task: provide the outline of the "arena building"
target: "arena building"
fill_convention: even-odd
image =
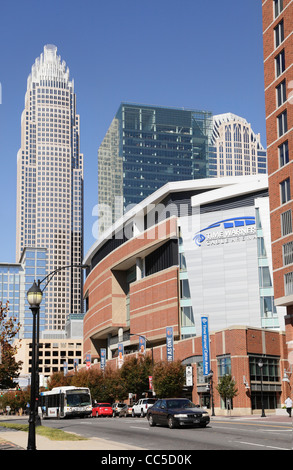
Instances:
[[[137,352],[140,337],[146,338],[146,347],[152,350],[154,360],[178,359],[192,368],[192,386],[188,385],[186,391],[195,402],[210,403],[210,375],[205,374],[202,346],[202,317],[207,316],[209,324],[210,368],[213,372],[213,382],[229,371],[243,391],[234,401],[233,409],[250,411],[259,407],[260,387],[260,374],[256,364],[261,357],[268,372],[264,379],[267,408],[277,409],[285,399],[283,387],[288,384],[282,381],[288,367],[283,307],[275,308],[272,278],[268,185],[267,175],[257,175],[206,179],[168,183],[129,211],[103,234],[90,249],[83,262],[89,266],[83,292],[87,306],[84,321],[84,355],[94,363],[100,360],[101,350],[106,351],[106,364],[120,366],[126,355]],[[221,410],[221,398],[215,396],[215,405]],[[171,355],[166,342],[172,333]]]

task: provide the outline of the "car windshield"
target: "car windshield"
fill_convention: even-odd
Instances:
[[[173,399],[175,400],[168,400],[167,402],[168,408],[195,408],[196,406],[195,404],[188,400],[179,400]]]

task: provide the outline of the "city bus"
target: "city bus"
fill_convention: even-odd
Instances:
[[[92,412],[92,404],[90,391],[87,387],[64,386],[62,387],[56,387],[49,391],[43,392],[40,393],[39,413],[43,418],[64,418],[77,416],[82,417],[90,416]]]

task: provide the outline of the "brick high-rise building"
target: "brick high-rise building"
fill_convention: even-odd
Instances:
[[[293,338],[292,330],[293,320],[293,235],[292,216],[293,202],[292,198],[293,192],[293,160],[292,156],[293,142],[293,10],[293,0],[262,0],[263,24],[264,72],[265,103],[266,113],[267,147],[270,205],[273,270],[275,301],[276,305],[288,306],[286,319],[288,341]]]
[[[64,265],[81,264],[83,253],[83,157],[79,148],[79,117],[76,113],[76,100],[73,81],[69,79],[69,69],[57,54],[57,47],[53,45],[46,45],[42,54],[36,60],[27,81],[27,89],[25,97],[25,105],[21,121],[21,147],[17,156],[17,212],[16,235],[16,260],[19,261],[25,247],[47,248],[47,274]],[[63,270],[54,277],[46,289],[46,329],[54,330],[63,328],[69,314],[82,312],[82,273],[79,268]],[[27,289],[32,285],[26,285]]]

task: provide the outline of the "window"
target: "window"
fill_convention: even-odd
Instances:
[[[287,110],[286,110],[278,116],[277,117],[278,133],[278,137],[280,137],[285,133],[286,133],[288,129],[287,120]]]
[[[259,237],[257,238],[258,256],[260,258],[266,258],[267,256],[265,246],[264,239],[263,237]]]
[[[283,19],[274,29],[275,43],[275,47],[277,48],[284,40],[284,24]]]
[[[285,293],[286,297],[288,295],[292,295],[293,293],[293,272],[289,272],[284,275]]]
[[[283,49],[277,56],[275,59],[275,67],[276,77],[277,77],[282,74],[285,70],[285,52]]]
[[[283,9],[283,0],[274,0],[274,13],[276,19],[279,16]]]
[[[286,80],[283,80],[276,88],[276,95],[277,107],[280,107],[286,100]]]
[[[286,203],[291,199],[290,194],[290,178],[287,178],[287,179],[280,183],[280,188],[281,204],[285,204]]]
[[[289,154],[288,141],[284,141],[278,148],[279,156],[279,162],[280,168],[289,162]]]
[[[226,356],[219,357],[217,358],[218,372],[218,378],[223,377],[226,375],[230,375],[231,373],[231,359],[230,355],[228,355]]]
[[[283,245],[283,264],[286,265],[293,263],[293,241],[291,241]]]
[[[263,267],[259,267],[259,275],[260,287],[263,288],[272,287],[271,277],[270,274],[269,267],[267,267],[261,266]]]
[[[291,210],[289,210],[281,214],[281,228],[282,236],[285,236],[291,233],[292,233],[292,217]]]
[[[261,312],[261,318],[272,318],[276,313],[276,308],[274,304],[274,297],[272,296],[265,296],[260,298]]]
[[[181,281],[180,279],[181,294],[181,298],[184,299],[189,299],[190,297],[189,283],[188,279],[182,279]]]
[[[261,358],[263,363],[262,372],[263,372],[262,376],[264,382],[280,382],[279,357],[275,357],[249,356],[250,377],[251,381],[261,381],[261,370],[258,365],[260,358]]]
[[[183,327],[187,327],[194,326],[195,324],[194,319],[193,310],[192,306],[184,306],[186,307],[181,307],[181,326]]]

